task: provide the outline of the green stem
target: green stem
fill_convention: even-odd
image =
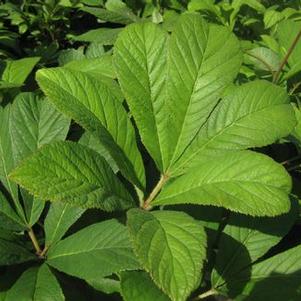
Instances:
[[[158,194],[168,179],[168,176],[163,174],[157,184],[152,191],[148,197],[144,202],[142,206],[142,208],[146,210],[150,210],[151,208],[150,204]]]
[[[39,245],[38,241],[32,228],[29,228],[28,233],[29,236],[35,249],[37,255],[40,255],[42,251]]]
[[[195,300],[199,300],[204,299],[210,296],[216,295],[219,293],[214,289],[213,288],[201,294],[194,299]]]
[[[289,58],[296,46],[298,42],[301,37],[301,28],[300,30],[297,34],[292,43],[285,56],[282,61],[278,70],[274,75],[273,79],[273,83],[277,83],[279,79],[281,73],[284,67],[287,63]]]

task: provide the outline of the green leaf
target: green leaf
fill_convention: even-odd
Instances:
[[[110,55],[104,55],[99,58],[87,58],[76,61],[72,61],[63,66],[65,67],[74,70],[78,71],[85,72],[96,77],[99,76],[105,76],[111,78],[116,78],[116,77],[112,62],[112,56]]]
[[[142,141],[155,161],[160,170],[164,170],[164,157],[167,152],[169,147],[167,137],[165,137],[166,125],[166,115],[162,107],[166,100],[164,92],[166,72],[167,55],[166,51],[167,33],[163,31],[160,27],[152,23],[142,23],[128,26],[119,36],[114,49],[114,61],[119,82],[130,108],[132,114],[138,127]]]
[[[172,112],[170,113],[174,118],[174,127],[170,127],[170,135],[174,136],[175,147],[173,157],[171,164],[173,165],[190,143],[203,125],[216,105],[224,90],[235,78],[241,65],[242,59],[242,55],[239,43],[237,39],[227,28],[219,26],[206,24],[198,15],[185,15],[176,27],[172,35],[170,43],[170,54],[169,91],[170,105]],[[171,165],[170,171],[173,169]]]
[[[96,42],[102,45],[114,45],[115,42],[119,33],[121,32],[121,28],[100,28],[96,29],[90,30],[80,35],[74,36],[71,38],[75,41],[86,42]]]
[[[246,56],[247,58],[257,69],[267,71],[271,73],[278,71],[278,70],[280,66],[280,59],[277,53],[276,53],[270,49],[265,47],[256,47],[246,52]]]
[[[62,66],[72,62],[77,62],[83,59],[85,59],[84,50],[84,49],[85,48],[81,47],[77,49],[69,49],[61,50],[59,54],[58,61],[59,65]]]
[[[226,226],[220,238],[217,256],[215,262],[215,267],[211,277],[213,287],[221,292],[226,293],[232,290],[231,283],[231,279],[236,277],[236,274],[245,269],[244,277],[248,277],[249,272],[248,266],[264,255],[285,236],[294,224],[298,215],[298,203],[293,201],[292,207],[289,213],[275,218],[255,218],[243,216],[235,214],[231,214]],[[226,284],[230,282],[229,286]]]
[[[60,202],[52,203],[49,210],[44,222],[45,240],[45,245],[48,249],[50,245],[55,245],[63,236],[73,223],[74,223],[78,220],[85,210],[81,208],[72,206],[68,204]]]
[[[0,106],[0,179],[3,185],[7,190],[10,194],[12,198],[18,214],[23,222],[26,222],[24,212],[18,198],[18,188],[16,184],[10,181],[8,177],[9,174],[14,167],[15,163],[14,162],[12,147],[11,134],[11,130],[9,124],[11,112],[11,106],[7,105],[4,109]]]
[[[222,99],[210,116],[206,124],[202,127],[197,136],[182,156],[175,165],[172,175],[178,175],[184,172],[191,167],[199,166],[200,162],[204,161],[204,157],[214,155],[215,151],[219,153],[232,150],[241,150],[253,147],[261,147],[272,143],[285,136],[289,135],[293,129],[296,123],[293,107],[289,104],[289,98],[285,90],[277,86],[265,81],[254,81],[235,88]]]
[[[90,279],[85,281],[96,290],[103,292],[107,294],[111,294],[117,292],[119,293],[121,289],[120,288],[120,281],[109,278],[98,278],[94,279]]]
[[[96,137],[91,134],[90,132],[86,131],[81,137],[79,141],[79,143],[88,147],[97,152],[103,157],[104,157],[106,161],[110,166],[114,173],[116,173],[120,170],[119,169],[116,163],[107,150]]]
[[[280,46],[281,56],[284,58],[290,48],[300,29],[300,22],[296,22],[292,20],[284,20],[278,24],[276,33],[276,37]],[[301,53],[301,44],[300,39],[293,50],[288,59],[288,65],[289,75],[292,76],[297,73],[301,71],[300,57]],[[288,78],[288,74],[285,76]]]
[[[27,92],[29,93],[19,93],[12,104],[10,122],[12,142],[13,152],[15,160],[15,165],[36,151],[42,146],[51,142],[59,141],[65,139],[69,130],[70,120],[57,111],[56,111],[54,107],[49,101],[43,100],[33,93]]]
[[[37,259],[36,258],[36,256],[32,253],[28,251],[25,247],[19,244],[13,239],[9,237],[3,237],[3,233],[1,233],[0,238],[0,266],[7,266],[15,264],[17,264],[33,260]],[[0,232],[3,232],[2,228]]]
[[[242,58],[239,43],[233,34],[225,28],[213,25],[208,25],[198,14],[186,14],[181,16],[171,36],[169,45],[167,45],[167,33],[154,24],[148,23],[130,25],[121,33],[115,45],[114,58],[118,78],[121,86],[139,130],[143,142],[161,171],[167,171],[171,164],[178,159],[184,150],[191,142],[217,103],[224,89],[232,82],[240,67]]]
[[[91,14],[103,21],[112,22],[110,23],[129,24],[135,22],[139,20],[123,2],[119,1],[123,5],[118,7],[115,6],[115,8],[109,5],[107,0],[106,5],[107,9],[92,7],[85,7],[81,9],[81,10]]]
[[[28,227],[30,227],[34,225],[39,219],[42,213],[45,206],[45,202],[41,200],[36,198],[23,189],[21,189],[21,193],[23,201],[26,218]]]
[[[233,211],[254,216],[273,216],[288,212],[290,205],[290,201],[288,195],[291,189],[291,180],[284,168],[265,155],[249,151],[241,151],[239,152],[230,152],[209,159],[205,158],[200,166],[190,170],[187,174],[170,181],[165,187],[159,195],[152,203],[152,205],[162,205],[186,203],[224,207]]]
[[[264,24],[266,29],[273,27],[274,25],[278,23],[283,19],[284,19],[284,15],[280,12],[275,10],[267,10],[264,15]]]
[[[233,281],[233,286],[243,287],[243,290],[235,300],[243,301],[265,301],[269,299],[276,301],[281,301],[285,300],[292,301],[296,301],[300,300],[301,292],[301,246],[299,245],[295,247],[256,264],[252,266],[251,275],[246,279],[239,273]]]
[[[47,262],[52,266],[65,273],[87,280],[104,277],[124,270],[135,269],[139,267],[131,247],[126,227],[115,220],[109,220],[89,226],[66,238],[49,250]]]
[[[10,177],[37,197],[45,200],[60,201],[69,203],[87,208],[100,208],[107,211],[126,209],[134,205],[133,201],[130,195],[122,185],[102,156],[90,149],[74,142],[56,142],[43,147],[37,152],[25,160],[11,173]]]
[[[17,214],[6,197],[3,195],[1,191],[0,192],[0,228],[8,230],[17,231],[25,230],[26,226],[27,226]]]
[[[62,68],[57,68],[53,69],[43,69],[38,71],[37,76],[38,83],[51,102],[55,105],[57,109],[73,119],[87,130],[91,132],[98,137],[100,141],[110,154],[118,166],[123,175],[138,186],[143,186],[145,181],[144,176],[144,169],[141,157],[136,142],[135,132],[130,119],[120,101],[110,89],[106,85],[85,73]]]
[[[18,300],[27,301],[49,300],[54,301],[61,301],[65,300],[63,293],[59,284],[55,277],[45,263],[40,267],[34,267],[29,269],[25,271],[13,286],[7,293],[5,301],[13,301]]]
[[[29,58],[25,58],[17,60],[10,60],[6,61],[6,66],[1,79],[6,82],[9,83],[15,84],[22,85],[26,79],[40,59],[39,57],[33,57]]]
[[[140,271],[129,271],[121,273],[121,293],[125,301],[154,301],[152,300],[161,301],[166,301],[170,300],[154,283],[150,277],[146,272]]]
[[[206,256],[206,236],[203,228],[201,224],[188,215],[182,212],[170,211],[162,211],[148,212],[137,209],[133,209],[128,212],[128,226],[133,243],[135,251],[142,265],[150,274],[155,283],[174,301],[184,301],[199,284],[204,260]]]

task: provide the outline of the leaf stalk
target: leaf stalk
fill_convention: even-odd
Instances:
[[[277,83],[279,79],[281,73],[284,67],[287,63],[289,58],[296,46],[298,42],[301,37],[301,28],[300,30],[297,34],[292,43],[286,54],[281,63],[278,70],[274,75],[273,79],[273,83]]]
[[[35,249],[36,253],[36,254],[40,256],[40,255],[42,251],[39,245],[38,241],[32,228],[29,228],[28,233],[29,236]]]
[[[152,201],[153,201],[160,191],[169,178],[166,174],[162,174],[159,181],[158,182],[145,201],[142,206],[142,208],[146,210],[150,210],[151,209],[151,205],[150,205]]]

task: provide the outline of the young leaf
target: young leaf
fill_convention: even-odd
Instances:
[[[15,165],[33,153],[43,145],[48,143],[65,139],[69,130],[70,120],[57,111],[55,109],[48,101],[41,99],[33,93],[20,93],[14,100],[11,109],[10,125],[14,158],[15,160]]]
[[[44,200],[61,201],[88,208],[99,208],[108,211],[125,209],[135,205],[130,195],[120,182],[102,156],[90,149],[74,142],[57,142],[52,144],[46,145],[37,152],[25,160],[11,173],[10,177],[37,197]]]
[[[39,57],[32,57],[30,58],[25,58],[17,60],[10,60],[6,61],[6,66],[1,79],[6,82],[9,83],[16,84],[20,86],[23,84],[26,79],[40,59]]]
[[[47,248],[51,245],[55,245],[63,236],[72,224],[76,222],[84,212],[86,210],[79,207],[75,207],[65,203],[58,202],[56,203],[52,203],[49,210],[44,222],[45,240],[45,245]]]
[[[290,201],[288,195],[291,189],[291,180],[284,168],[265,155],[249,151],[240,151],[238,152],[229,152],[219,156],[214,157],[209,160],[205,157],[200,167],[192,169],[186,174],[173,180],[165,186],[157,198],[152,203],[152,205],[166,205],[186,203],[224,207],[233,211],[254,216],[273,216],[288,212],[290,205]]]
[[[164,211],[148,212],[137,209],[133,209],[128,212],[128,227],[133,241],[134,249],[142,265],[150,274],[155,283],[174,301],[184,301],[199,284],[204,260],[206,255],[206,236],[203,228],[201,224],[185,213],[173,211]]]
[[[87,280],[104,277],[123,270],[135,269],[139,267],[131,247],[126,227],[115,220],[109,220],[89,226],[66,238],[49,250],[47,262],[52,266],[65,273]]]
[[[168,301],[170,300],[154,283],[150,277],[146,272],[142,271],[127,271],[121,273],[121,293],[125,301],[154,301],[152,300],[161,301]]]
[[[5,301],[13,301],[22,299],[22,301],[45,300],[57,301],[61,301],[65,300],[63,293],[59,284],[55,277],[45,263],[40,267],[34,267],[29,269],[25,271],[13,286],[7,293],[6,296]]]
[[[230,150],[240,150],[252,147],[261,147],[270,144],[291,133],[296,123],[296,120],[293,108],[289,102],[288,96],[285,90],[277,86],[265,81],[254,81],[233,89],[233,91],[223,98],[200,131],[197,136],[182,156],[175,165],[172,175],[177,175],[182,173],[189,168],[195,166],[200,166],[199,160],[204,160],[204,156],[209,156],[217,152],[227,152]]]
[[[233,281],[232,286],[236,286],[243,287],[243,290],[235,300],[244,301],[265,301],[269,299],[276,301],[281,301],[285,300],[296,301],[300,300],[301,292],[301,247],[300,245],[281,253],[261,262],[254,264],[252,267],[251,273],[247,279],[238,273]]]
[[[144,170],[141,157],[136,144],[134,129],[128,116],[120,101],[114,95],[106,85],[85,73],[62,68],[54,69],[42,69],[37,74],[37,79],[40,86],[49,99],[58,109],[68,116],[72,118],[87,130],[91,131],[96,136],[97,136],[113,158],[124,176],[140,187],[144,185]]]
[[[213,287],[219,291],[227,293],[231,288],[231,284],[228,288],[227,282],[231,282],[231,278],[236,277],[236,274],[245,269],[245,276],[247,276],[249,272],[248,266],[264,255],[286,235],[297,219],[298,213],[298,206],[297,202],[293,202],[289,213],[275,218],[254,218],[238,215],[231,214],[227,224],[221,236],[218,247],[219,250],[216,258],[214,271],[211,278]]]

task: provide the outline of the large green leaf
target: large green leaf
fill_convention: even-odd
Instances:
[[[37,197],[47,200],[56,201],[61,201],[84,207],[94,207],[109,211],[129,208],[134,204],[130,195],[120,182],[102,156],[90,149],[74,142],[56,142],[42,147],[39,151],[26,159],[11,173],[10,177]]]
[[[261,147],[272,143],[280,138],[289,135],[296,124],[296,120],[293,108],[289,102],[288,96],[285,90],[277,86],[265,81],[255,81],[236,88],[225,97],[221,101],[210,116],[207,122],[202,128],[195,139],[175,165],[173,175],[180,174],[190,167],[199,165],[199,160],[204,160],[204,156],[209,156],[217,152],[246,149],[252,147]]]
[[[33,93],[20,93],[14,100],[11,109],[10,126],[11,130],[12,144],[15,162],[15,166],[26,157],[33,153],[43,145],[48,143],[65,139],[69,130],[70,120],[64,116],[53,107],[50,102],[41,99]]]
[[[86,280],[104,277],[123,270],[134,269],[138,268],[139,266],[133,253],[129,239],[127,228],[115,220],[109,220],[89,226],[66,238],[49,250],[47,262],[52,266],[63,272]]]
[[[165,135],[167,125],[166,120],[167,116],[164,109],[164,102],[166,101],[165,88],[166,69],[167,59],[167,50],[166,46],[167,38],[167,33],[152,23],[142,23],[128,26],[119,36],[114,49],[114,61],[118,78],[122,89],[126,98],[140,133],[143,142],[155,161],[158,167],[163,171],[166,159],[164,158],[167,155],[169,146],[167,138]]]
[[[61,301],[65,300],[63,293],[59,284],[55,277],[45,263],[40,267],[34,267],[29,269],[25,271],[13,286],[7,293],[5,301],[13,301],[17,300],[28,301],[43,301],[41,300],[50,301]]]
[[[78,220],[85,210],[81,208],[72,206],[68,204],[60,202],[52,203],[49,210],[44,222],[45,240],[45,245],[48,249],[50,245],[55,245],[63,236],[72,224]]]
[[[30,58],[25,58],[17,60],[10,60],[6,61],[6,66],[2,75],[1,79],[5,82],[14,84],[18,85],[22,85],[26,79],[40,59],[39,57],[32,57]]]
[[[296,221],[298,214],[298,206],[297,202],[293,202],[292,207],[289,213],[275,218],[253,218],[235,214],[231,214],[227,224],[220,238],[217,256],[215,262],[215,267],[212,276],[212,284],[215,289],[224,293],[232,292],[231,279],[236,277],[236,274],[243,270],[245,271],[244,277],[248,277],[250,273],[248,266],[267,253],[268,250],[279,242],[287,233]]]
[[[128,227],[133,241],[134,249],[142,265],[150,274],[155,283],[174,301],[184,301],[199,284],[204,260],[206,256],[206,236],[203,228],[201,224],[185,213],[173,211],[162,211],[148,212],[137,209],[133,209],[128,212]]]
[[[214,25],[209,25],[197,15],[192,14],[183,16],[173,32],[170,43],[169,52],[169,59],[168,94],[170,105],[169,107],[170,113],[174,118],[174,126],[169,128],[170,135],[174,136],[173,143],[175,143],[173,154],[172,164],[178,159],[202,126],[217,103],[223,91],[234,79],[240,67],[242,60],[242,56],[239,43],[236,37],[226,28]]]
[[[138,186],[144,185],[144,170],[141,157],[136,144],[134,129],[128,116],[120,101],[114,95],[106,85],[85,73],[62,68],[54,69],[42,69],[37,74],[37,79],[39,84],[56,108],[73,119],[100,139],[100,141],[112,156],[122,173],[130,180]]]
[[[125,301],[154,301],[152,300],[161,301],[168,301],[170,300],[154,283],[150,277],[146,272],[142,271],[125,271],[127,272],[122,272],[121,277],[121,293]]]
[[[162,205],[188,203],[203,205],[211,205],[226,208],[238,212],[255,216],[273,216],[288,212],[290,205],[290,201],[288,195],[291,189],[291,180],[284,168],[265,155],[249,151],[239,151],[226,153],[208,160],[204,158],[203,162],[200,166],[190,170],[188,173],[170,181],[155,200],[151,203],[154,205]]]
[[[279,301],[299,301],[301,296],[301,245],[295,247],[252,266],[251,274],[246,279],[242,273],[237,274],[232,284],[234,286],[244,287],[244,288],[240,295],[234,299],[238,301],[264,301],[268,300]]]
[[[118,78],[130,108],[138,127],[143,142],[161,171],[166,171],[174,161],[178,158],[193,139],[213,109],[226,86],[232,82],[238,71],[241,63],[242,57],[238,40],[225,28],[213,25],[208,25],[198,14],[186,14],[179,18],[179,21],[172,33],[169,44],[167,41],[167,33],[154,24],[148,23],[130,25],[120,34],[115,46],[114,57]]]

